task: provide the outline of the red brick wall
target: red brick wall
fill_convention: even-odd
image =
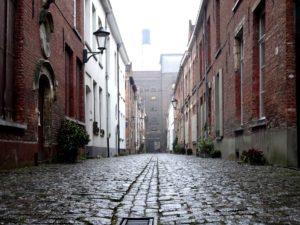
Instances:
[[[247,126],[258,119],[258,71],[257,50],[252,46],[255,46],[254,14],[252,10],[256,0],[241,1],[235,12],[231,11],[235,1],[231,1],[220,1],[221,9],[220,33],[221,51],[220,55],[216,59],[214,54],[217,50],[216,39],[216,17],[214,11],[214,1],[208,1],[207,15],[210,19],[211,33],[211,38],[212,67],[209,72],[208,81],[212,81],[212,77],[219,71],[217,70],[221,68],[223,72],[224,90],[224,123],[225,135],[232,136],[234,130],[240,126],[240,120],[237,116],[239,112],[237,101],[240,100],[240,90],[235,88],[236,85],[239,81],[234,70],[234,32],[240,22],[244,19],[243,29],[244,39],[244,66],[243,89],[243,105],[244,124]],[[276,127],[296,126],[296,115],[295,106],[296,102],[295,87],[295,78],[289,78],[289,74],[295,74],[295,54],[293,1],[286,0],[284,1],[265,1],[266,19],[266,55],[265,88],[266,92],[265,103],[266,116],[269,128]]]
[[[21,131],[15,128],[3,127],[0,130],[0,166],[6,164],[10,164],[9,160],[15,157],[11,156],[17,153],[19,162],[33,160],[33,152],[37,150],[38,130],[38,117],[37,113],[38,103],[38,90],[33,90],[34,79],[38,60],[44,57],[42,53],[39,30],[39,15],[42,5],[42,0],[35,0],[32,6],[32,1],[20,0],[17,2],[16,25],[16,52],[17,54],[15,70],[16,84],[15,88],[16,98],[16,113],[15,118],[17,122],[27,124],[27,129]],[[52,123],[51,133],[54,146],[56,139],[56,135],[59,128],[61,119],[63,119],[65,115],[65,45],[67,45],[73,50],[73,60],[74,76],[76,76],[76,66],[77,60],[82,61],[83,41],[83,0],[77,0],[77,22],[76,29],[74,28],[73,13],[73,1],[69,5],[69,1],[57,0],[52,3],[49,10],[53,16],[54,30],[50,39],[51,51],[51,55],[49,60],[54,72],[54,76],[56,81],[55,85],[55,99],[52,103]],[[84,98],[82,95],[80,102],[76,101],[73,102],[73,115],[82,121],[84,120]],[[81,94],[84,95],[83,67],[81,71],[80,88]],[[75,99],[76,93],[76,87],[71,94]],[[25,142],[30,142],[30,147],[26,147]],[[49,157],[53,157],[50,153]]]

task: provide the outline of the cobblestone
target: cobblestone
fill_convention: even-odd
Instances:
[[[300,224],[300,171],[290,169],[268,166],[255,166],[217,159],[205,159],[188,156],[163,154],[155,155],[146,154],[105,159],[89,160],[74,164],[52,164],[35,167],[3,171],[0,171],[0,225],[33,224],[65,224],[104,225],[119,224],[123,217],[155,217],[155,225],[197,224]]]

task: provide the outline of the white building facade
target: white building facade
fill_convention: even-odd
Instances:
[[[173,144],[176,137],[175,136],[174,119],[174,108],[172,104],[170,102],[168,110],[167,123],[166,121],[167,127],[167,147],[166,151],[168,152],[172,152],[173,150]]]
[[[93,32],[102,27],[110,33],[106,43],[106,48],[103,53],[92,56],[85,65],[85,114],[86,128],[90,136],[90,141],[86,148],[88,153],[88,157],[109,157],[119,155],[121,151],[126,150],[125,135],[125,68],[130,62],[120,34],[119,29],[110,4],[109,0],[85,0],[84,34],[85,44],[85,48],[90,52],[96,52],[98,47]]]

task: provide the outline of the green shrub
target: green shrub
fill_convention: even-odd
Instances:
[[[85,146],[90,141],[89,136],[84,127],[71,120],[64,119],[61,124],[57,139],[58,145],[63,154],[64,158],[64,160],[71,162],[75,162],[77,157],[78,151],[78,149]]]
[[[242,153],[241,159],[245,162],[249,163],[253,165],[264,165],[266,162],[265,158],[262,151],[257,150],[257,149],[252,148],[245,151],[245,149]]]
[[[175,147],[174,152],[176,154],[185,154],[185,149],[181,144],[177,144]]]
[[[211,157],[214,158],[221,158],[221,151],[219,150],[213,150],[210,154]]]
[[[214,146],[213,142],[210,139],[206,138],[201,138],[200,140],[199,138],[198,145],[199,150],[200,148],[200,153],[204,153],[210,155],[213,150],[214,150]]]

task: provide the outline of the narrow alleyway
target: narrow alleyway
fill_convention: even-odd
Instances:
[[[0,171],[0,224],[6,225],[27,224],[87,224],[104,225],[119,224],[122,217],[155,217],[155,224],[300,224],[300,171],[276,167],[241,165],[235,162],[218,159],[204,159],[190,156],[159,154],[153,155],[147,154],[105,159],[86,160],[73,165],[52,164],[6,171]]]

